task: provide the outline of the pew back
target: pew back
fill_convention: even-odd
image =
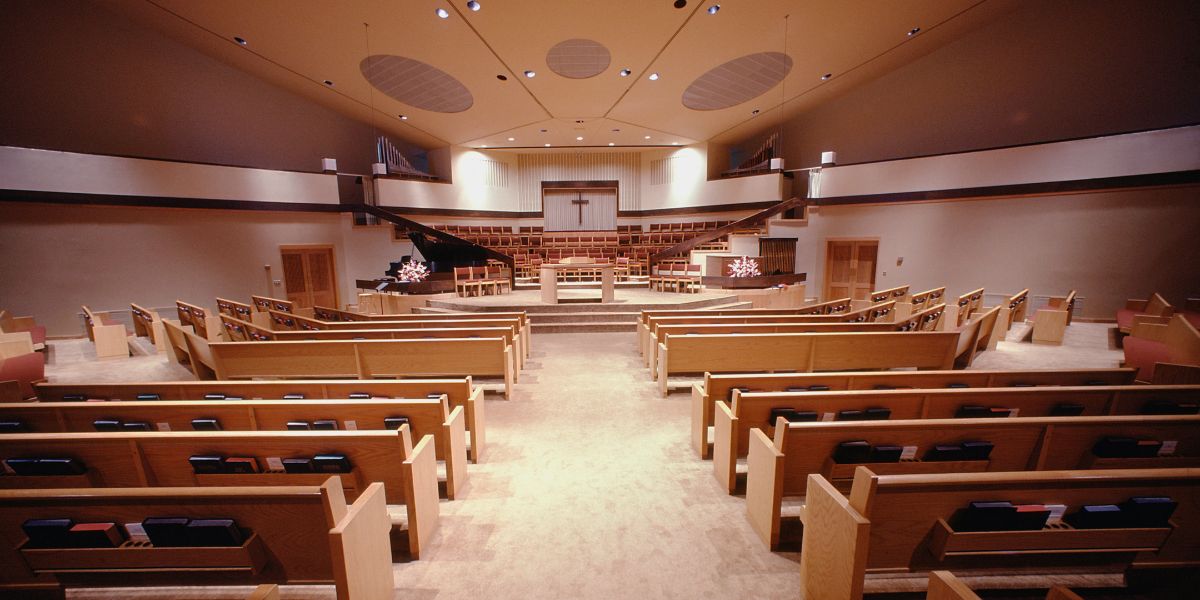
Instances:
[[[909,285],[904,285],[888,289],[882,290],[874,291],[869,294],[870,302],[877,303],[888,301],[909,302]]]
[[[979,310],[982,306],[982,300],[984,293],[984,288],[979,288],[961,295],[957,298],[955,306],[957,307],[958,311],[956,326],[960,327],[966,323],[973,313]]]
[[[216,297],[216,303],[219,313],[244,321],[252,321],[255,308],[251,305],[219,297]]]
[[[914,312],[922,310],[927,307],[942,303],[945,291],[944,286],[917,293],[911,295],[910,303]]]
[[[260,312],[266,312],[272,310],[287,313],[296,313],[294,302],[291,301],[253,295],[251,297],[254,308]]]

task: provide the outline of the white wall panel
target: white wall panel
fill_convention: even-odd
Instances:
[[[541,182],[546,181],[619,181],[619,210],[641,210],[641,154],[634,152],[582,152],[566,154],[545,152],[518,155],[519,203],[521,211],[541,211]]]

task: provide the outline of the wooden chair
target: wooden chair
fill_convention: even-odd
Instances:
[[[36,324],[32,316],[14,316],[6,310],[0,308],[0,334],[10,334],[23,333],[28,335],[33,348],[36,352],[44,349],[46,340],[46,327]]]
[[[1051,297],[1046,308],[1035,311],[1032,341],[1036,344],[1061,345],[1065,334],[1066,327],[1070,325],[1076,297],[1076,293],[1073,289],[1065,297]]]
[[[1137,368],[1139,381],[1154,381],[1157,364],[1186,365],[1195,366],[1200,364],[1200,334],[1183,315],[1175,315],[1165,324],[1157,324],[1145,322],[1136,322],[1130,335],[1125,338],[1123,345],[1125,360],[1122,365]]]
[[[483,285],[481,281],[474,278],[472,274],[473,267],[454,267],[454,281],[456,293],[462,297],[477,296],[482,295],[483,289]]]
[[[1164,324],[1174,314],[1174,307],[1169,303],[1158,293],[1154,293],[1149,300],[1132,299],[1127,301],[1125,308],[1117,311],[1116,318],[1119,334],[1130,335],[1135,324],[1141,322],[1153,324]]]
[[[0,334],[0,402],[17,402],[31,397],[35,394],[34,385],[45,381],[45,359],[41,353],[35,351],[28,335],[24,333]]]
[[[98,358],[129,357],[129,351],[126,328],[123,324],[112,322],[107,316],[94,313],[86,304],[82,309],[86,328],[89,339],[94,342],[97,359]]]

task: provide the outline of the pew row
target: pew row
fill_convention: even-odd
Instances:
[[[979,418],[1001,419],[1016,417],[1091,416],[1200,413],[1200,386],[1166,386],[1129,385],[1125,386],[1057,386],[1008,388],[946,389],[744,393],[734,389],[731,403],[719,401],[715,404],[713,446],[713,473],[718,482],[732,494],[737,490],[737,460],[748,456],[750,429],[761,428],[768,437],[774,435],[774,413],[783,409],[813,414],[805,417],[815,421],[848,421],[870,417],[866,409],[876,409],[875,415],[884,420]]]
[[[36,386],[37,399],[44,402],[63,402],[92,400],[115,401],[136,401],[140,395],[149,400],[172,401],[200,400],[205,398],[239,400],[243,399],[256,400],[353,399],[357,397],[376,399],[447,397],[449,408],[462,407],[465,412],[472,462],[479,462],[485,453],[486,437],[485,405],[482,388],[473,385],[470,376],[458,378],[440,379],[369,380],[348,381],[344,380],[238,381],[211,381],[43,384]]]
[[[1159,366],[1165,365],[1184,366],[1200,366],[1200,332],[1182,315],[1173,315],[1166,324],[1157,324],[1140,322],[1135,325],[1130,335],[1125,338],[1123,343],[1124,365],[1138,369],[1137,380],[1142,381],[1154,381]]]
[[[182,326],[192,326],[194,333],[210,341],[220,341],[222,329],[218,315],[210,314],[207,309],[178,300],[176,304],[178,320]]]
[[[902,372],[873,372],[784,374],[751,373],[715,374],[706,371],[703,382],[695,382],[692,387],[691,435],[692,443],[702,458],[710,458],[709,429],[713,425],[715,401],[730,400],[735,389],[745,392],[781,392],[793,389],[826,388],[826,391],[961,387],[988,388],[1058,385],[1128,385],[1133,383],[1137,369],[1121,368],[1113,369],[996,371],[972,370]]]
[[[87,337],[93,342],[97,358],[129,357],[129,349],[125,325],[110,321],[106,315],[96,313],[87,306],[83,304],[82,309]]]
[[[1154,293],[1148,300],[1142,299],[1128,299],[1125,307],[1117,311],[1116,318],[1119,333],[1126,335],[1131,333],[1135,324],[1142,322],[1157,324],[1164,324],[1174,313],[1174,307],[1158,293]]]
[[[0,489],[61,488],[279,486],[314,485],[327,480],[328,473],[285,473],[280,460],[334,453],[346,456],[351,466],[350,471],[337,474],[349,497],[358,497],[372,483],[384,483],[387,504],[405,506],[407,519],[397,524],[399,530],[407,529],[409,550],[415,559],[437,526],[439,510],[434,437],[426,435],[414,447],[409,427],[405,424],[397,431],[212,431],[13,434],[0,436],[0,458],[72,458],[83,466],[83,473],[66,475],[0,475]],[[188,458],[206,455],[253,458],[261,471],[250,473],[195,473]]]
[[[168,348],[168,344],[160,315],[155,311],[142,307],[135,303],[131,303],[132,322],[134,326],[134,337],[147,337],[155,347],[157,352],[164,352]]]
[[[789,423],[781,417],[777,420],[773,439],[760,429],[750,430],[746,492],[747,511],[752,527],[773,551],[780,544],[783,498],[803,496],[808,475],[819,474],[835,486],[848,486],[856,466],[863,463],[878,474],[951,473],[1135,468],[1139,469],[1190,468],[1200,466],[1200,416],[1096,416],[1092,417],[1023,417],[1003,419],[927,419],[919,420]],[[1106,437],[1144,439],[1173,442],[1170,455],[1135,458],[1098,457],[1092,450]],[[872,446],[912,447],[913,458],[904,455],[896,462],[835,462],[834,454],[840,443],[860,440]],[[995,445],[986,459],[926,460],[937,445],[959,444],[965,441],[986,441]],[[806,509],[802,509],[799,519],[808,524]]]
[[[382,600],[394,597],[389,521],[382,483],[372,483],[349,505],[338,477],[328,477],[322,484],[279,487],[148,488],[0,490],[0,593],[24,594],[84,586],[243,585],[267,581],[284,584],[334,584],[338,600]],[[114,548],[84,548],[54,549],[30,547],[21,526],[29,518],[69,518],[76,522],[140,523],[144,518],[166,516],[200,519],[219,517],[232,519],[246,536],[241,546],[213,547],[156,547],[128,540]],[[263,585],[250,598],[278,598],[276,587]]]
[[[176,321],[167,320],[163,322],[166,335],[176,362],[188,368],[198,380],[216,379],[215,362],[209,350],[209,341],[193,332],[193,326],[185,326]]]
[[[296,307],[292,301],[260,296],[252,295],[251,298],[254,309],[259,312],[267,312],[273,310],[288,313],[296,313]]]
[[[930,575],[927,589],[926,600],[983,600],[971,588],[948,571],[932,571]],[[1079,595],[1060,585],[1055,585],[1048,590],[1045,600],[1083,600]]]
[[[383,328],[410,329],[424,327],[444,327],[444,325],[425,324],[436,321],[472,321],[471,326],[498,326],[493,324],[473,323],[477,321],[490,321],[494,320],[509,321],[516,319],[518,324],[515,333],[522,338],[521,348],[527,359],[531,350],[530,323],[525,311],[501,312],[468,312],[365,315],[343,311],[335,311],[342,315],[356,315],[366,319],[354,321],[347,319],[323,319],[321,315],[332,316],[333,309],[315,307],[313,317],[307,321],[298,321],[301,327],[306,322],[312,327],[323,325],[322,329],[342,329]]]
[[[1130,567],[1195,565],[1200,554],[1200,533],[1196,532],[1200,493],[1200,469],[1117,470],[901,475],[878,475],[866,467],[858,467],[848,498],[819,474],[807,477],[807,503],[801,560],[801,592],[807,600],[856,600],[862,597],[866,573],[907,573],[942,569],[963,570],[992,575],[1106,571],[1119,572]],[[1118,504],[1139,496],[1167,496],[1180,502],[1167,527],[1076,529],[1064,523],[1033,531],[958,532],[950,525],[956,512],[973,501],[1001,499],[1018,504],[1064,504],[1071,512],[1084,505]]]
[[[1065,329],[1071,323],[1076,297],[1076,291],[1072,290],[1064,297],[1050,297],[1047,306],[1036,311],[1034,315],[1034,321],[1032,333],[1032,342],[1036,344],[1061,345],[1065,334]]]
[[[435,457],[445,463],[446,497],[453,500],[467,480],[467,454],[464,411],[460,406],[451,410],[444,396],[437,399],[347,400],[290,400],[286,402],[241,400],[88,402],[48,402],[0,404],[0,420],[19,423],[22,432],[33,433],[97,432],[96,422],[114,422],[129,429],[131,422],[159,431],[191,431],[198,428],[193,420],[214,420],[222,431],[287,431],[292,423],[302,422],[317,430],[323,426],[341,430],[388,430],[386,419],[400,417],[407,419],[411,434],[419,439],[427,435],[433,436]]]
[[[963,294],[958,297],[952,308],[957,310],[955,322],[955,326],[961,327],[973,314],[981,309],[985,288],[979,288]]]

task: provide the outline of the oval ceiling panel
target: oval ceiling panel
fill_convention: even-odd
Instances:
[[[473,105],[473,96],[465,86],[451,75],[433,66],[414,59],[392,55],[374,55],[366,57],[360,64],[360,70],[369,83],[381,92],[396,100],[414,107],[439,113],[456,113],[465,111]]]
[[[584,39],[568,39],[554,46],[547,52],[546,61],[550,69],[561,76],[574,79],[583,79],[593,77],[605,71],[611,63],[611,56],[609,50],[601,44],[592,40]]]
[[[790,57],[780,52],[765,52],[743,56],[713,68],[696,79],[683,93],[682,102],[685,107],[697,110],[718,110],[734,106],[758,97],[780,83],[789,73],[793,63]]]

